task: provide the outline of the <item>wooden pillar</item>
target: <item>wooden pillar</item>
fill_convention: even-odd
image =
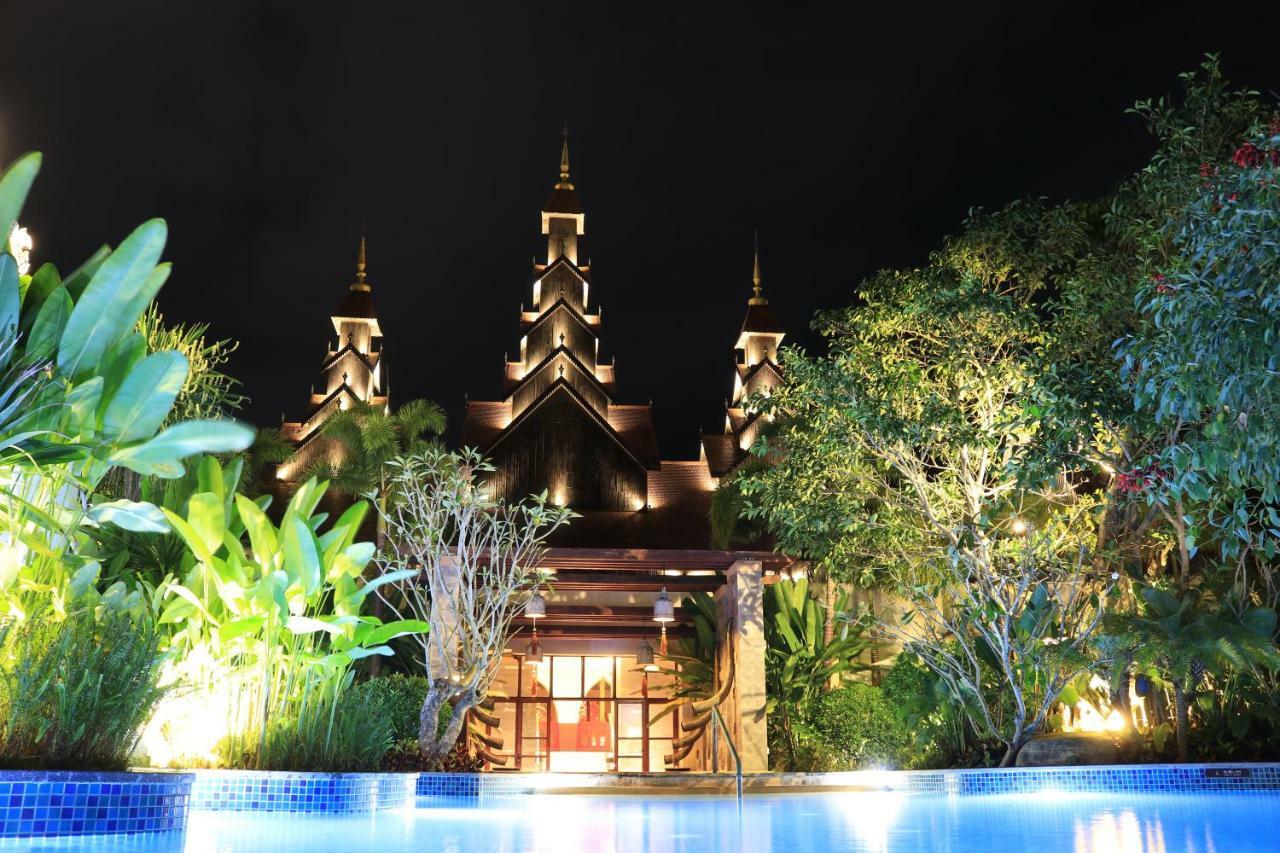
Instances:
[[[721,708],[742,762],[744,772],[768,771],[768,756],[765,677],[765,643],[763,617],[763,574],[761,561],[756,560],[738,560],[726,572],[726,585],[717,592],[717,626],[720,645],[717,655],[720,672],[727,673],[731,655],[735,673],[733,689]],[[721,744],[718,759],[720,770],[730,772],[735,768],[727,745]]]

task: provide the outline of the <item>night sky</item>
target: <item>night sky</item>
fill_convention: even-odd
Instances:
[[[698,428],[719,429],[730,384],[731,349],[750,291],[752,229],[759,227],[766,293],[794,343],[815,346],[807,325],[815,309],[848,304],[859,280],[881,267],[919,265],[972,206],[996,206],[1025,194],[1061,199],[1095,197],[1146,161],[1151,145],[1139,120],[1123,112],[1136,98],[1162,95],[1208,51],[1221,51],[1229,78],[1267,92],[1280,90],[1279,16],[1266,5],[1162,4],[1120,13],[1115,3],[1019,4],[977,12],[975,4],[647,4],[302,3],[42,2],[5,5],[0,56],[0,160],[41,148],[46,163],[23,219],[36,238],[36,258],[71,270],[100,242],[115,243],[146,217],[166,217],[175,271],[159,302],[170,319],[210,322],[214,333],[242,343],[231,369],[253,400],[245,415],[262,426],[301,416],[332,329],[327,319],[350,281],[363,220],[369,237],[369,271],[388,351],[393,400],[427,397],[447,406],[455,436],[464,398],[497,399],[503,352],[518,350],[518,307],[530,298],[530,259],[545,249],[537,214],[556,178],[562,122],[570,123],[574,180],[585,209],[594,301],[604,305],[601,358],[617,355],[619,402],[653,401],[664,457],[693,458]]]

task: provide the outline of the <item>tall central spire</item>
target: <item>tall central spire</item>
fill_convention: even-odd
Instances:
[[[568,142],[569,130],[566,122],[562,132],[563,136],[562,151],[560,165],[560,181],[555,185],[555,189],[566,189],[571,190],[575,188],[570,181],[570,167]]]
[[[357,257],[356,268],[356,281],[351,286],[352,290],[368,291],[371,289],[366,280],[367,275],[366,270],[367,265],[366,260],[366,237],[362,234]]]
[[[570,180],[570,167],[568,141],[568,125],[564,125],[559,178],[541,212],[542,233],[548,236],[547,264],[552,264],[563,255],[573,264],[578,264],[578,237],[585,233],[585,215],[576,194],[575,186]]]
[[[756,229],[754,239],[754,252],[753,273],[752,277],[753,285],[753,295],[749,300],[749,305],[768,305],[768,300],[763,296],[762,289],[762,279],[761,275],[759,251],[758,231]]]

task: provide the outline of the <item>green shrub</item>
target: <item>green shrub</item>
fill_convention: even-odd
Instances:
[[[769,716],[767,726],[770,770],[776,772],[827,772],[845,769],[838,757],[831,747],[815,729],[805,723],[792,720],[789,727],[782,717]]]
[[[381,715],[387,719],[391,725],[392,739],[396,744],[418,738],[420,715],[429,687],[429,681],[424,677],[393,674],[374,678],[360,683],[349,689],[349,695],[363,698],[380,709]],[[445,724],[453,710],[447,703],[441,706],[439,726]]]
[[[450,772],[475,772],[483,768],[483,760],[475,756],[465,735],[460,737],[454,749],[437,765],[428,765],[422,758],[418,741],[420,712],[429,688],[427,678],[392,674],[371,679],[352,687],[348,694],[364,697],[391,724],[394,744],[382,759],[381,769],[396,772],[408,772],[428,770]],[[437,719],[437,730],[443,730],[452,717],[453,707],[446,702],[440,708]]]
[[[913,738],[909,768],[987,767],[998,763],[1003,749],[998,741],[984,740],[976,732],[961,702],[951,692],[945,683],[908,652],[898,655],[882,682],[881,688],[885,699]],[[993,690],[988,696],[989,706],[1003,714],[1009,704],[1008,698]]]
[[[0,763],[8,767],[78,769],[124,769],[137,744],[143,727],[166,690],[157,686],[160,673],[159,639],[149,618],[90,605],[57,620],[51,610],[33,613],[23,622],[0,629]]]
[[[850,683],[822,695],[818,700],[811,723],[813,729],[830,748],[833,760],[843,769],[878,767],[897,768],[909,763],[909,750],[912,740],[907,728],[894,712],[893,707],[879,688],[863,683]]]
[[[271,722],[265,738],[251,737],[228,739],[222,746],[222,763],[228,766],[268,770],[324,772],[368,772],[378,770],[393,742],[391,721],[383,714],[381,704],[365,693],[349,690],[336,701],[324,698],[303,706],[302,712]],[[243,751],[233,752],[233,744]]]

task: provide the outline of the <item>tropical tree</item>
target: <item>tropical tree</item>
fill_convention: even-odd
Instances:
[[[1107,632],[1122,638],[1134,667],[1139,671],[1147,670],[1169,683],[1174,699],[1177,752],[1180,762],[1189,760],[1190,709],[1199,688],[1208,673],[1234,667],[1243,669],[1256,665],[1273,669],[1280,665],[1280,656],[1272,640],[1277,626],[1276,612],[1269,607],[1247,607],[1240,613],[1229,607],[1215,609],[1208,595],[1199,590],[1184,591],[1181,595],[1153,586],[1142,586],[1139,591],[1139,605],[1136,612],[1112,615],[1108,620]]]
[[[430,444],[424,450],[388,462],[387,491],[377,505],[386,522],[387,542],[375,558],[382,573],[364,588],[374,589],[395,614],[431,623],[430,633],[418,636],[424,669],[430,686],[420,714],[419,745],[424,762],[435,766],[454,748],[468,712],[484,699],[496,675],[511,632],[511,623],[533,590],[547,579],[540,566],[546,538],[574,515],[568,508],[550,505],[545,492],[514,504],[492,497],[482,480],[494,467],[473,450],[451,452]],[[439,726],[440,709],[448,702],[454,710],[446,726]]]
[[[337,445],[338,452],[331,457],[320,457],[313,462],[309,475],[323,475],[336,490],[351,495],[370,493],[385,494],[390,475],[386,464],[400,456],[418,453],[425,449],[431,438],[442,434],[446,425],[445,411],[435,402],[417,399],[405,403],[392,412],[363,401],[331,414],[321,429],[321,436]]]
[[[174,418],[175,403],[192,372],[188,358],[175,348],[149,347],[136,325],[169,275],[168,265],[159,263],[168,230],[161,220],[152,220],[137,228],[114,249],[104,246],[65,279],[51,263],[20,276],[12,252],[0,253],[0,626],[0,761],[30,766],[123,767],[164,688],[158,685],[160,633],[142,588],[118,579],[105,584],[90,532],[107,526],[143,532],[166,529],[164,517],[154,505],[128,500],[104,500],[96,492],[115,469],[139,476],[173,478],[184,474],[183,459],[204,452],[232,452],[246,447],[253,432],[233,422]],[[0,232],[8,235],[39,170],[40,154],[28,154],[0,174]]]
[[[992,213],[976,211],[921,269],[884,272],[861,284],[851,308],[818,315],[813,326],[830,344],[825,359],[786,350],[783,386],[757,403],[776,423],[755,451],[776,464],[738,479],[747,515],[764,521],[784,551],[806,554],[840,577],[917,596],[950,577],[1020,577],[1017,532],[1031,530],[1044,562],[1030,573],[1054,597],[1082,583],[1092,594],[1061,599],[1080,606],[1071,622],[1092,626],[1109,579],[1173,577],[1185,589],[1228,557],[1249,594],[1276,601],[1271,575],[1273,474],[1267,343],[1273,335],[1266,283],[1276,280],[1269,253],[1259,248],[1274,227],[1273,145],[1257,93],[1230,87],[1211,56],[1197,73],[1183,75],[1184,93],[1135,105],[1158,142],[1149,164],[1100,201],[1054,204],[1042,199],[1021,200]],[[921,595],[915,605],[932,607],[931,595]]]
[[[1149,456],[1131,487],[1179,527],[1180,580],[1185,587],[1197,546],[1208,541],[1235,569],[1239,580],[1260,580],[1272,605],[1280,595],[1280,588],[1271,580],[1271,565],[1280,551],[1280,385],[1275,379],[1280,362],[1280,241],[1280,122],[1279,116],[1240,145],[1229,159],[1208,159],[1202,164],[1197,196],[1165,224],[1173,249],[1135,295],[1135,304],[1147,322],[1119,342],[1124,375],[1132,384],[1134,405],[1150,414],[1168,439]]]
[[[224,371],[232,355],[238,348],[238,343],[230,339],[208,340],[209,324],[167,323],[156,305],[152,304],[138,321],[137,330],[144,338],[148,352],[175,351],[182,353],[189,363],[187,378],[175,399],[166,424],[199,419],[225,419],[233,417],[249,400],[238,390],[241,382]]]

